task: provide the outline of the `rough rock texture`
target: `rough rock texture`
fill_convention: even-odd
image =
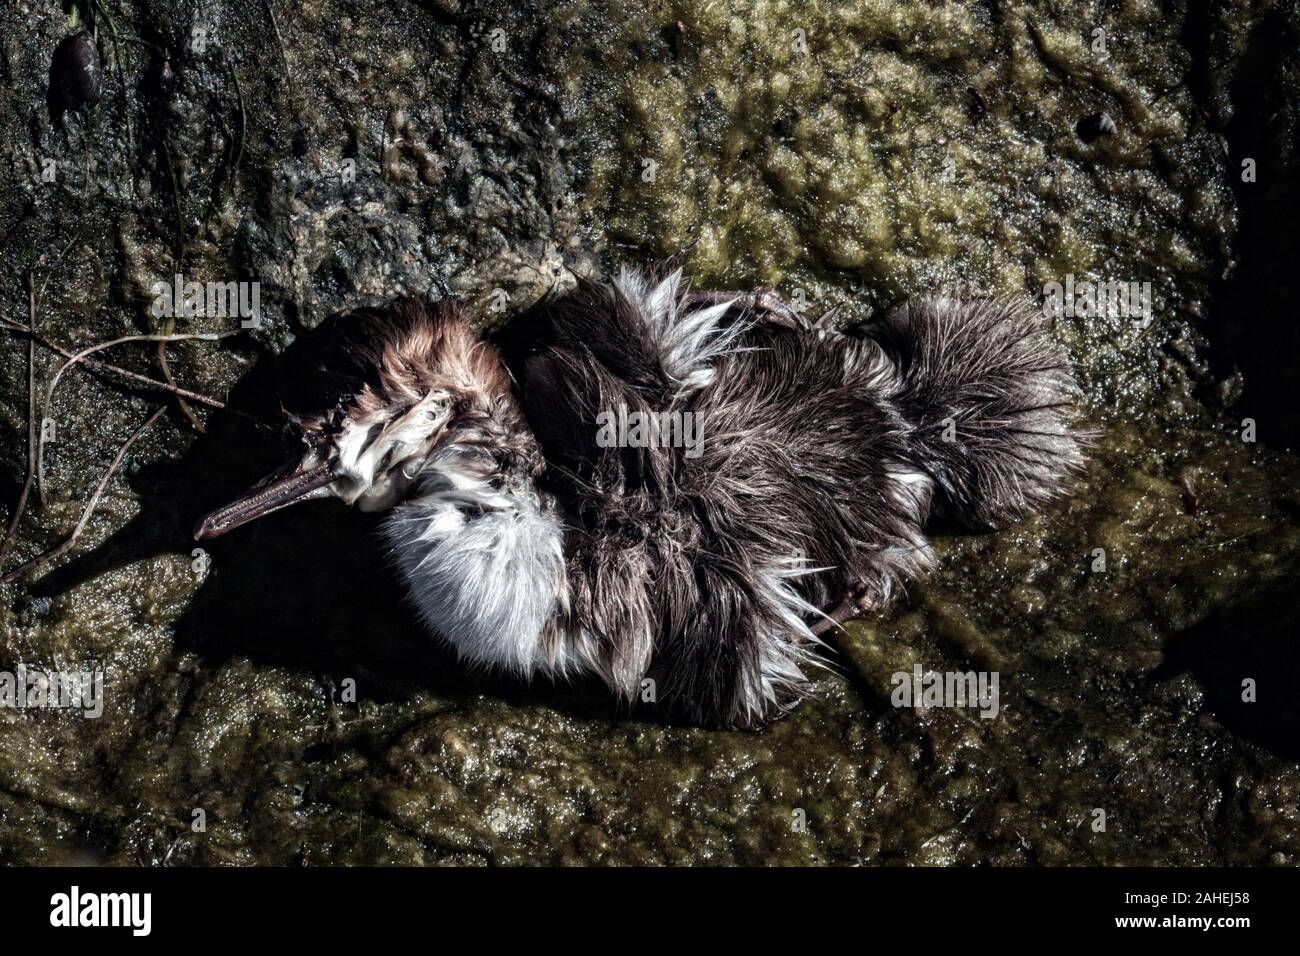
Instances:
[[[156,329],[150,287],[161,278],[261,282],[262,326],[245,339],[168,347],[176,379],[264,420],[274,416],[267,359],[333,310],[406,292],[464,297],[495,328],[584,273],[681,250],[701,286],[776,288],[814,312],[838,304],[845,320],[867,320],[898,297],[937,290],[1042,296],[1043,284],[1072,276],[1152,283],[1153,320],[1061,317],[1054,328],[1079,363],[1098,447],[1076,494],[1039,518],[994,535],[941,537],[943,569],[874,621],[852,627],[815,699],[763,734],[708,732],[617,713],[599,688],[524,687],[466,673],[419,631],[396,594],[369,519],[329,505],[303,507],[195,553],[192,521],[279,456],[274,430],[200,408],[202,437],[174,409],[132,451],[73,555],[0,592],[0,666],[107,667],[105,716],[0,710],[0,862],[249,863],[788,862],[862,863],[1300,863],[1300,692],[1294,584],[1300,549],[1300,470],[1294,457],[1297,335],[1286,290],[1296,253],[1300,14],[1285,2],[573,2],[568,4],[110,0],[8,4],[0,16],[0,318],[27,322],[26,273],[35,270],[41,330],[70,346]],[[5,569],[67,535],[106,461],[152,405],[151,396],[72,369],[54,394],[46,508],[29,511]],[[891,707],[891,675],[923,669],[998,671],[1002,712]],[[0,342],[0,499],[7,519],[25,474],[26,345],[6,334]],[[89,25],[104,67],[99,105],[56,121],[46,103],[51,55],[61,39]],[[113,359],[157,377],[154,346],[123,345]],[[1117,131],[1084,142],[1079,121],[1104,111]],[[228,330],[235,320],[179,319],[176,331]],[[38,395],[58,366],[38,354]],[[1242,679],[1258,681],[1258,703],[1241,702]]]

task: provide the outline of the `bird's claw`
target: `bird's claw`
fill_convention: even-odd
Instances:
[[[841,628],[850,621],[874,612],[880,608],[880,601],[877,595],[867,588],[861,588],[855,592],[847,595],[842,601],[812,626],[811,630],[814,636],[819,636],[835,628]]]

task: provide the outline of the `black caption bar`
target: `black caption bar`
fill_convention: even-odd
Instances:
[[[372,943],[395,931],[450,943],[470,931],[484,937],[618,939],[630,934],[672,942],[669,926],[695,925],[728,935],[763,937],[775,921],[806,932],[833,920],[838,932],[862,932],[864,943],[884,934],[954,942],[967,933],[996,932],[1005,939],[1032,938],[1042,931],[1068,935],[1230,939],[1262,929],[1276,932],[1293,920],[1300,875],[1296,869],[1177,869],[940,870],[936,869],[519,870],[387,869],[0,869],[5,914],[28,935],[99,937],[129,943],[136,940],[271,941],[342,943],[349,938]]]

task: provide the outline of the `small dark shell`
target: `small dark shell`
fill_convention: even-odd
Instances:
[[[1076,126],[1076,133],[1083,140],[1090,143],[1105,135],[1111,135],[1117,133],[1117,126],[1108,113],[1102,112],[1082,118]]]
[[[88,32],[84,30],[62,40],[56,48],[52,59],[50,73],[51,91],[59,111],[85,111],[97,104],[100,98],[101,86],[101,69],[99,57],[93,40]]]

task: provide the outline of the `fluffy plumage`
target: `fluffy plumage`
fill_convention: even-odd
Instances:
[[[392,510],[384,525],[399,569],[423,620],[473,664],[558,676],[593,671],[624,701],[643,696],[651,680],[658,704],[703,724],[756,728],[785,712],[805,694],[822,610],[842,603],[873,608],[935,562],[922,528],[935,510],[974,525],[1014,519],[1056,493],[1082,454],[1066,418],[1075,390],[1068,363],[1030,311],[1007,304],[923,300],[894,309],[865,339],[811,334],[769,295],[731,298],[690,292],[680,276],[624,270],[612,285],[587,282],[539,316],[535,346],[513,363],[514,392],[504,364],[452,306],[405,303],[368,316],[353,383],[356,398],[302,423],[310,450],[302,468],[333,462],[338,497]],[[608,447],[597,440],[599,415],[621,408],[652,415],[692,413],[704,439],[695,456],[651,442],[641,447]]]
[[[906,303],[889,312],[874,333],[898,371],[899,387],[893,399],[904,418],[912,424],[913,458],[936,483],[940,511],[965,523],[991,527],[1016,518],[1054,495],[1062,476],[1083,464],[1080,444],[1065,415],[1077,399],[1076,381],[1060,349],[1041,329],[1038,317],[1022,302],[985,300],[964,303],[949,299],[927,299]]]

